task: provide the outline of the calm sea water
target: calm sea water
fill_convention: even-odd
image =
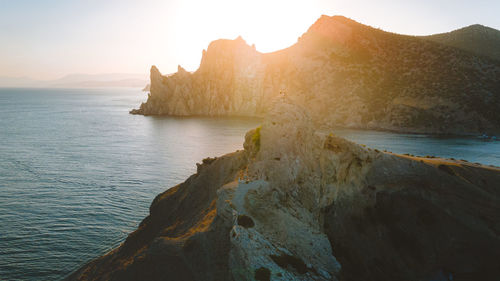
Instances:
[[[244,132],[258,125],[258,120],[244,119],[176,118],[135,116],[128,114],[128,110],[139,105],[146,95],[138,90],[122,89],[100,90],[34,89],[0,89],[0,280],[59,280],[86,262],[117,246],[138,224],[147,214],[150,203],[157,194],[172,186],[181,182],[196,171],[195,163],[208,156],[216,156],[242,148]],[[500,142],[486,142],[471,138],[434,138],[427,136],[351,130],[335,130],[337,134],[372,147],[395,152],[461,158],[476,162],[500,165]]]
[[[0,280],[59,280],[84,263],[118,245],[138,224],[148,213],[149,205],[157,194],[176,184],[183,182],[188,176],[196,172],[196,163],[208,156],[216,156],[242,148],[245,131],[257,126],[257,120],[241,119],[172,118],[147,117],[128,114],[128,110],[138,106],[145,95],[139,90],[121,89],[103,90],[20,89],[0,89]]]
[[[364,144],[369,147],[401,154],[408,153],[418,156],[432,155],[447,158],[463,159],[472,162],[476,162],[488,165],[500,166],[500,140],[486,140],[475,137],[462,137],[438,136],[415,134],[400,134],[377,131],[369,131],[342,129],[332,131],[337,135],[341,136],[360,144]]]

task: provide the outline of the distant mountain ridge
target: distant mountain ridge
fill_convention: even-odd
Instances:
[[[71,74],[55,80],[39,80],[26,77],[0,77],[0,87],[60,87],[77,88],[100,87],[144,87],[147,83],[146,75],[140,74],[116,73],[111,73],[109,74]]]
[[[33,79],[29,77],[10,77],[0,76],[0,87],[36,87],[44,83],[44,81]]]
[[[500,31],[483,25],[476,24],[446,33],[437,34],[423,37],[423,38],[446,45],[454,47],[468,51],[478,55],[486,56],[493,59],[500,60]]]
[[[234,40],[214,40],[203,53],[199,69],[191,74],[179,66],[178,72],[164,77],[155,66],[151,67],[151,94],[146,103],[130,113],[150,115],[263,116],[269,109],[270,102],[284,92],[292,100],[306,107],[316,122],[329,127],[336,126],[356,128],[379,129],[407,132],[447,134],[500,134],[500,62],[485,56],[478,56],[470,52],[425,38],[395,34],[370,27],[341,16],[321,16],[292,47],[270,53],[260,53],[250,46],[240,37]]]

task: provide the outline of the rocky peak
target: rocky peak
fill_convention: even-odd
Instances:
[[[487,56],[500,61],[500,31],[489,27],[478,24],[475,24],[449,32],[422,37],[434,41],[435,41],[441,44],[447,45],[461,49],[483,56]]]
[[[176,76],[185,77],[190,75],[191,73],[187,71],[180,65],[178,65],[177,73],[175,74]]]
[[[260,148],[256,158],[256,162],[251,168],[258,178],[265,178],[280,186],[289,187],[294,183],[304,167],[315,162],[312,147],[315,142],[315,139],[312,121],[305,109],[289,100],[288,98],[282,97],[275,100],[271,109],[265,117],[260,130]]]
[[[307,34],[311,34],[320,35],[328,38],[334,41],[343,43],[347,41],[352,35],[353,27],[357,22],[342,16],[329,16],[323,15],[308,29]]]
[[[239,50],[242,50],[251,49],[251,48],[241,36],[238,36],[237,38],[233,40],[227,39],[221,39],[213,41],[210,43],[207,49],[207,55],[209,56],[216,53],[225,52],[235,52]]]
[[[455,36],[454,40],[479,40],[483,39],[496,40],[500,40],[500,31],[483,25],[477,24],[472,25],[458,29],[448,33]]]
[[[250,56],[254,56],[259,54],[256,50],[246,43],[246,42],[240,35],[236,39],[232,40],[226,39],[222,39],[216,40],[210,43],[206,51],[203,51],[199,70],[202,72],[212,70],[214,66],[228,63],[232,63],[236,59],[244,59]]]
[[[154,65],[152,67],[151,65],[150,73],[151,81],[161,81],[162,74],[161,73],[158,68]]]
[[[177,71],[182,73],[183,72],[188,72],[182,67],[180,66],[182,65],[178,65],[178,70]]]
[[[158,69],[155,65],[152,65],[150,71],[151,74],[156,73],[160,73]]]
[[[484,34],[491,33],[495,33],[496,30],[492,28],[479,24],[474,24],[467,27],[463,28],[463,30],[469,30],[473,32],[482,33],[486,33]],[[496,33],[498,34],[499,32],[497,31]]]

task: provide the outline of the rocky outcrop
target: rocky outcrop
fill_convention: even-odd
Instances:
[[[66,280],[496,280],[500,273],[498,262],[500,258],[500,169],[451,160],[419,158],[392,154],[369,149],[326,132],[316,130],[306,108],[298,106],[288,98],[282,98],[270,103],[274,106],[266,115],[261,127],[248,132],[245,137],[244,149],[218,158],[208,158],[198,165],[197,173],[181,184],[157,196],[150,207],[150,214],[120,247],[86,265],[70,276]]]
[[[199,69],[192,73],[186,71],[179,66],[178,72],[164,77],[154,65],[151,69],[151,93],[147,101],[131,113],[149,115],[255,116],[263,117],[270,109],[270,100],[281,94],[304,106],[314,121],[328,127],[335,126],[390,130],[408,132],[458,134],[500,134],[500,119],[498,115],[500,107],[500,62],[453,47],[431,41],[425,38],[393,34],[369,27],[343,17],[322,16],[292,47],[272,53],[261,53],[245,43],[244,39],[213,41],[203,55]]]

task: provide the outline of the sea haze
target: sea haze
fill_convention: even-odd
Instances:
[[[217,156],[242,148],[245,132],[259,125],[259,120],[235,118],[192,118],[148,117],[127,114],[130,109],[137,106],[146,95],[137,89],[76,90],[72,89],[0,89],[0,278],[7,280],[59,280],[86,262],[119,245],[147,214],[150,203],[157,194],[184,180],[196,171],[196,163],[207,157]],[[473,137],[463,138],[440,138],[428,136],[352,130],[334,130],[337,134],[371,147],[401,153],[450,157],[500,166],[500,141],[486,142]]]

